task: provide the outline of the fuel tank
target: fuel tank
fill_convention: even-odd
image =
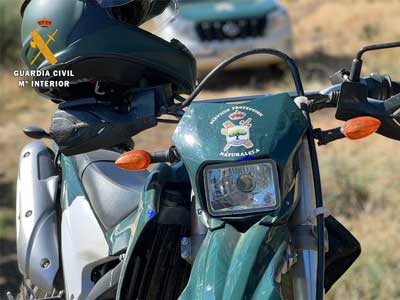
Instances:
[[[21,152],[19,162],[19,170],[17,182],[16,209],[17,251],[18,264],[20,272],[36,286],[46,291],[51,292],[53,286],[53,282],[59,268],[59,253],[57,229],[57,221],[55,205],[57,194],[59,178],[56,171],[53,161],[54,155],[50,149],[41,141],[35,141],[26,145]]]

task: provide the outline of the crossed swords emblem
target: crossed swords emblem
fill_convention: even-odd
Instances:
[[[58,32],[57,28],[52,34],[48,34],[48,41],[47,39],[46,43],[40,34],[37,30],[33,30],[31,33],[32,37],[30,44],[32,48],[38,49],[38,52],[31,62],[32,66],[42,54],[43,55],[49,63],[53,65],[57,63],[57,59],[52,52],[49,47],[50,42],[55,42],[55,37]]]
[[[238,126],[234,124],[230,121],[226,121],[223,123],[223,127],[221,130],[221,134],[226,136],[228,141],[229,132],[229,128],[230,129],[237,127]],[[248,130],[252,127],[251,121],[252,123],[252,118],[250,118],[246,120],[242,120],[239,122],[239,126],[247,127],[247,131]],[[251,148],[254,146],[250,139],[246,139],[248,140],[242,140],[241,142],[241,146],[243,146],[247,148]],[[224,149],[225,152],[228,151],[233,144],[228,142],[225,146]]]

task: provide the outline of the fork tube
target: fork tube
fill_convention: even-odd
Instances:
[[[312,168],[308,143],[307,139],[304,139],[299,155],[301,189],[301,193],[299,202],[294,213],[291,221],[293,226],[300,225],[315,225],[315,219],[310,220],[309,218],[316,206]],[[316,279],[318,256],[317,248],[314,250],[297,250],[297,263],[292,267],[291,271],[294,297],[295,300],[315,300]]]

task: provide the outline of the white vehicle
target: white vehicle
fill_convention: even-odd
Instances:
[[[236,53],[250,49],[268,47],[281,50],[288,54],[292,54],[292,26],[286,8],[274,0],[235,0],[231,1],[189,0],[181,0],[179,12],[174,22],[170,22],[156,33],[165,40],[177,39],[187,46],[196,58],[198,71],[205,72],[210,70],[223,60]],[[274,62],[274,58],[260,56],[256,56],[245,59],[232,67],[248,67],[261,66]]]

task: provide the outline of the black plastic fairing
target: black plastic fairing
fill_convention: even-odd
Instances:
[[[91,101],[71,102],[61,105],[59,109],[54,113],[50,130],[50,136],[57,144],[61,152],[65,155],[69,156],[88,152],[100,149],[107,149],[114,146],[128,142],[130,138],[140,132],[157,125],[156,114],[155,90],[148,90],[136,94],[132,96],[124,103],[112,103]]]

